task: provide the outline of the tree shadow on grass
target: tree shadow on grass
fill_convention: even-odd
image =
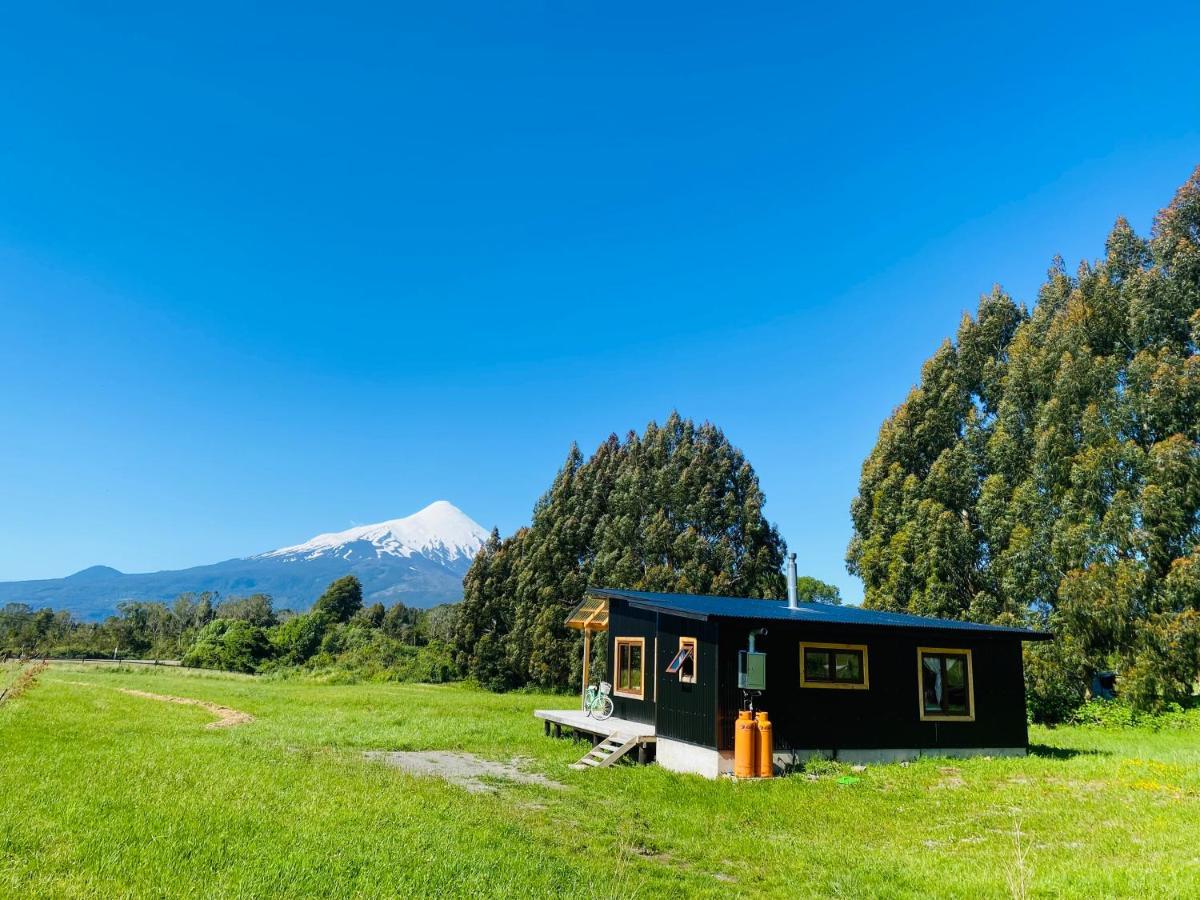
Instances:
[[[1062,760],[1071,759],[1081,756],[1108,756],[1112,755],[1110,751],[1097,749],[1082,749],[1058,747],[1042,744],[1028,744],[1028,756],[1035,756],[1045,758]]]

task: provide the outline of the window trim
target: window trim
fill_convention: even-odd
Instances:
[[[976,710],[974,692],[974,672],[972,652],[971,648],[918,647],[916,655],[917,669],[918,708],[921,721],[942,722],[974,722],[976,718]],[[923,667],[923,659],[926,654],[931,655],[942,655],[949,654],[966,657],[967,673],[968,715],[930,713],[926,713],[923,685],[924,674]]]
[[[698,640],[694,637],[685,637],[681,636],[679,639],[679,650],[683,649],[686,644],[691,646],[692,675],[690,678],[683,675],[682,666],[678,673],[678,679],[679,683],[693,684],[697,683],[698,677]]]
[[[613,695],[629,699],[644,700],[645,696],[645,637],[614,637],[614,646]],[[640,669],[639,688],[638,692],[620,690],[620,649],[622,645],[637,646],[639,650]]]
[[[821,642],[800,642],[799,649],[800,688],[814,689],[861,690],[869,690],[869,662],[868,645]],[[809,680],[806,675],[805,664],[805,654],[808,649],[831,651],[835,653],[840,650],[860,651],[862,659],[862,671],[863,679],[861,683],[837,682],[822,680]]]

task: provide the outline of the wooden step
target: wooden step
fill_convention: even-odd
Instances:
[[[637,736],[627,737],[620,735],[611,735],[599,744],[593,747],[576,763],[569,767],[578,770],[610,766],[627,753],[638,744],[639,740]]]

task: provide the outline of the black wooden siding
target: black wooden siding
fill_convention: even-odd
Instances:
[[[755,704],[771,715],[777,750],[810,750],[920,748],[1023,747],[1028,742],[1020,640],[1008,637],[975,636],[959,637],[936,631],[879,629],[845,626],[805,626],[767,621],[768,635],[755,638],[758,649],[768,654],[767,689]],[[658,736],[732,751],[734,723],[743,698],[737,686],[737,653],[746,647],[749,630],[763,626],[762,621],[725,619],[704,621],[632,608],[623,600],[610,600],[608,681],[614,683],[615,637],[645,638],[645,695],[643,701],[614,696],[615,716],[655,725]],[[919,714],[917,647],[969,648],[972,652],[975,722],[921,722]],[[799,687],[799,645],[802,641],[865,644],[868,648],[869,690],[856,690]],[[697,683],[686,685],[664,671],[678,650],[680,637],[695,637],[698,643]]]
[[[717,623],[659,614],[659,647],[657,657],[656,674],[658,689],[656,735],[709,747],[715,746],[718,656]],[[691,637],[697,639],[696,683],[682,683],[677,675],[666,674],[665,670],[678,651],[681,637]]]
[[[756,638],[758,649],[767,653],[767,689],[755,705],[768,712],[773,723],[777,749],[841,749],[1023,747],[1027,741],[1026,713],[1020,640],[1007,637],[958,637],[941,632],[903,631],[828,626],[820,627],[770,622],[768,636]],[[959,648],[972,650],[975,712],[974,722],[936,722],[920,720],[917,660],[917,647]],[[799,644],[803,641],[860,644],[868,646],[869,690],[799,688]],[[718,749],[733,749],[733,725],[742,700],[736,681],[737,652],[747,646],[747,633],[762,622],[721,619],[719,635]]]
[[[652,725],[655,721],[655,643],[658,613],[630,608],[625,601],[611,600],[609,610],[608,657],[609,661],[607,679],[613,686],[614,716]],[[616,696],[615,659],[615,641],[617,637],[644,638],[644,676],[643,695],[644,699],[640,700]]]

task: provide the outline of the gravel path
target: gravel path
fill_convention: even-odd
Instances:
[[[442,751],[370,751],[363,754],[366,758],[387,763],[412,774],[438,777],[461,786],[471,793],[482,793],[496,790],[496,786],[483,779],[498,779],[525,784],[535,784],[547,787],[562,788],[562,784],[540,774],[525,772],[514,764],[487,760],[469,753]]]

